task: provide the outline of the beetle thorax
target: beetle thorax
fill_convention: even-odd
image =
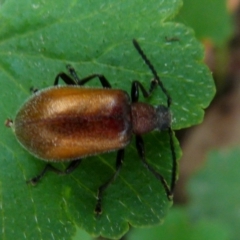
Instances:
[[[170,127],[171,123],[171,115],[169,109],[166,107],[161,105],[156,107],[156,108],[149,104],[140,102],[135,102],[137,103],[133,103],[131,108],[132,110],[132,115],[133,133],[139,135],[150,132],[156,129],[160,131],[165,130]]]

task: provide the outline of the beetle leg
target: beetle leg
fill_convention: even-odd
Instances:
[[[34,185],[38,183],[48,171],[52,171],[60,175],[64,175],[72,173],[79,165],[81,163],[81,159],[80,159],[70,162],[70,164],[64,170],[60,170],[56,168],[50,164],[46,164],[46,165],[40,174],[27,181],[27,183],[30,183]]]
[[[152,166],[149,165],[145,158],[144,142],[143,141],[142,137],[140,135],[136,135],[136,145],[138,153],[144,166],[159,180],[162,184],[165,190],[167,196],[169,200],[172,200],[173,194],[172,189],[173,191],[173,189],[169,187],[167,182],[163,176],[157,172],[155,170]]]
[[[62,72],[60,73],[56,76],[54,83],[54,87],[55,86],[59,84],[59,81],[60,77],[67,85],[77,85],[78,83],[67,75],[66,73]]]
[[[138,102],[139,96],[139,87],[140,89],[141,90],[144,97],[146,98],[150,96],[151,92],[148,92],[143,86],[140,82],[135,80],[135,81],[132,82],[131,93],[131,98],[132,102]]]
[[[95,78],[98,78],[101,83],[101,85],[105,88],[111,88],[111,86],[107,79],[105,78],[106,77],[100,74],[93,74],[91,75],[86,77],[82,79],[78,82],[78,85],[83,85],[89,81]]]
[[[121,169],[122,164],[124,159],[124,149],[120,149],[117,153],[116,162],[116,170],[113,176],[102,185],[99,187],[97,195],[97,201],[95,209],[95,213],[98,215],[102,213],[102,199],[103,193],[116,178],[118,175]]]
[[[169,139],[172,156],[172,168],[171,187],[169,188],[164,178],[160,175],[162,179],[163,180],[161,180],[168,196],[172,196],[176,181],[177,169],[177,163],[175,149],[173,139],[173,130],[170,128],[168,128]],[[150,96],[153,90],[158,83],[156,79],[151,81],[150,89],[148,92],[139,81],[133,81],[131,91],[131,99],[133,103],[138,102],[139,96],[139,87],[144,97],[146,98]],[[156,176],[157,172],[154,171],[147,163],[145,159],[144,148],[143,141],[141,137],[140,136],[136,136],[136,144],[140,146],[137,146],[140,157],[141,155],[141,151],[143,157],[141,157],[142,161],[147,164],[150,171]],[[169,106],[171,100],[169,97],[168,100],[168,104]],[[164,185],[163,181],[164,182],[166,183]]]
[[[78,84],[80,80],[80,79],[77,74],[74,68],[69,64],[67,64],[66,67],[70,75],[72,76],[76,83],[78,86]]]
[[[172,156],[173,161],[172,162],[172,169],[171,186],[171,190],[173,193],[173,191],[175,187],[177,175],[177,159],[176,155],[175,150],[173,139],[173,132],[172,128],[169,127],[168,130],[169,135],[170,139],[170,145]]]
[[[33,95],[34,94],[39,91],[38,89],[34,87],[30,87],[30,91]]]
[[[107,79],[103,75],[99,74],[93,74],[86,77],[82,79],[79,78],[75,70],[71,65],[67,65],[67,68],[70,74],[74,79],[77,83],[77,85],[83,85],[89,81],[95,78],[98,78],[104,88],[111,88],[111,86]]]
[[[79,78],[75,70],[71,65],[67,65],[67,68],[70,74],[73,78],[73,79],[65,73],[63,72],[58,74],[55,79],[54,84],[54,85],[58,85],[60,77],[67,85],[77,85],[81,86],[93,79],[96,78],[98,78],[101,83],[101,85],[105,88],[111,88],[111,86],[107,79],[103,75],[99,74],[93,74],[86,77],[82,79]]]
[[[154,76],[155,79],[152,82],[151,80],[151,84],[149,92],[151,93],[155,87],[155,85],[156,87],[158,84],[162,91],[165,95],[167,99],[167,106],[170,107],[172,101],[170,96],[168,92],[164,86],[161,80],[152,64],[147,57],[136,40],[134,38],[133,40],[133,44],[138,52],[141,56],[145,62],[148,67],[149,67],[151,71]]]

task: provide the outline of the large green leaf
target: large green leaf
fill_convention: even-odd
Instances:
[[[30,87],[44,88],[52,85],[55,75],[64,70],[66,64],[72,64],[81,77],[94,73],[103,73],[115,88],[120,88],[129,92],[131,80],[138,79],[148,88],[152,74],[134,48],[131,42],[133,38],[137,39],[158,72],[173,101],[171,109],[173,116],[173,128],[178,129],[199,123],[203,116],[203,110],[209,103],[214,93],[214,86],[209,72],[202,62],[203,55],[201,46],[193,36],[192,31],[183,25],[166,21],[175,15],[181,4],[181,0],[147,1],[140,0],[122,1],[67,1],[50,2],[23,0],[19,1],[7,0],[1,4],[0,15],[0,48],[1,114],[0,118],[2,123],[8,117],[14,118],[16,111],[30,94]],[[97,218],[94,213],[94,209],[98,187],[114,173],[116,153],[105,154],[85,159],[79,168],[73,174],[62,177],[49,173],[35,188],[24,183],[39,172],[46,163],[38,161],[18,144],[13,133],[2,124],[1,131],[0,157],[1,165],[0,182],[1,190],[0,194],[1,210],[0,226],[2,230],[2,239],[69,239],[75,232],[74,223],[96,237],[100,235],[111,238],[118,238],[127,232],[130,224],[136,227],[160,223],[163,219],[172,203],[168,201],[163,186],[141,163],[133,142],[126,150],[124,163],[120,175],[104,194],[103,203],[103,214]],[[169,183],[171,175],[171,154],[168,134],[155,132],[144,136],[147,160],[164,176]],[[148,101],[154,104],[165,104],[166,98],[158,88]],[[176,150],[178,157],[180,150],[175,139]],[[92,86],[101,86],[93,80]]]

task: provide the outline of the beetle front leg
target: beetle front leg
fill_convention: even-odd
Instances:
[[[173,194],[173,189],[169,188],[168,184],[164,177],[162,175],[155,171],[155,169],[146,161],[145,156],[144,143],[142,137],[140,135],[136,135],[136,145],[138,153],[143,164],[162,184],[165,190],[167,196],[170,201],[172,200]]]

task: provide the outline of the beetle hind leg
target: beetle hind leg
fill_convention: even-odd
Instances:
[[[55,172],[56,174],[61,175],[66,175],[71,173],[78,167],[81,162],[81,159],[79,159],[71,162],[64,170],[60,170],[56,168],[50,164],[46,164],[46,165],[42,171],[41,170],[40,174],[34,177],[27,181],[27,183],[31,183],[32,185],[36,185],[43,177],[49,171]]]

